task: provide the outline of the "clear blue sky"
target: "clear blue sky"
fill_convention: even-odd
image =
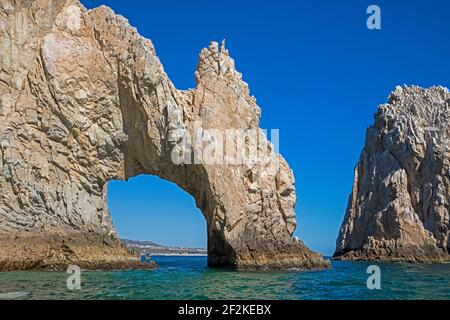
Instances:
[[[336,237],[344,214],[353,178],[353,169],[364,143],[366,127],[372,123],[377,106],[387,100],[388,95],[397,85],[412,84],[428,87],[434,85],[450,86],[450,1],[417,1],[397,0],[381,1],[333,0],[311,1],[254,1],[168,0],[132,1],[82,0],[89,9],[105,3],[124,16],[146,37],[152,40],[168,75],[179,89],[194,87],[194,74],[200,50],[212,40],[220,41],[225,38],[231,54],[262,109],[261,127],[280,129],[280,150],[293,169],[297,183],[298,200],[297,211],[299,225],[296,234],[314,249],[329,254],[333,252]],[[177,187],[154,177],[139,177],[126,182],[110,182],[108,199],[114,222],[121,236],[173,245],[206,246],[206,227],[200,212],[195,207],[193,199]],[[382,14],[382,30],[368,30],[366,26],[366,8],[371,4],[380,5]]]

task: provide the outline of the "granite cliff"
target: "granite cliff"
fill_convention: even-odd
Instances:
[[[397,87],[391,95],[387,104],[381,105],[375,116],[375,123],[367,129],[365,145],[355,170],[353,187],[345,216],[337,241],[335,257],[342,259],[360,260],[380,260],[422,262],[435,262],[449,260],[450,244],[449,232],[450,228],[450,97],[448,89],[441,87],[434,87],[427,89],[416,87]]]
[[[197,84],[195,89],[184,91],[176,89],[165,72],[150,41],[140,36],[127,20],[104,6],[88,11],[77,0],[1,0],[0,5],[0,189],[0,269],[61,268],[70,263],[87,268],[128,267],[131,254],[121,243],[112,224],[106,202],[107,182],[114,179],[124,180],[142,174],[155,175],[175,183],[194,197],[207,222],[209,266],[217,267],[262,269],[296,267],[309,268],[328,266],[328,262],[291,237],[297,224],[294,209],[296,198],[293,174],[285,160],[278,154],[259,128],[260,110],[224,46],[213,42],[201,52],[195,77]],[[256,132],[258,139],[255,150],[265,154],[264,161],[246,161],[242,163],[190,162],[195,156],[181,143],[186,136],[200,136],[206,144],[216,139],[214,133],[235,129],[245,133]],[[227,144],[232,149],[231,156],[252,148],[250,139],[244,139],[237,149]],[[231,138],[232,143],[243,136],[238,135]],[[221,150],[216,149],[210,153],[217,155]],[[195,130],[198,125],[205,131]]]

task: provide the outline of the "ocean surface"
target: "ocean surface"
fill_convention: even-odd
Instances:
[[[127,271],[105,272],[82,271],[80,279],[81,290],[67,290],[67,279],[71,274],[50,272],[0,272],[0,299],[450,299],[450,264],[424,264],[378,263],[381,273],[381,290],[368,290],[367,285],[367,267],[375,263],[333,261],[330,270],[300,272],[295,270],[271,272],[242,272],[208,269],[206,257],[154,256],[154,261],[159,265],[159,269],[151,271]]]

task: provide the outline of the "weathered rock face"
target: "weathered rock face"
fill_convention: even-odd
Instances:
[[[2,0],[0,10],[1,53],[0,71],[0,238],[0,267],[11,269],[27,268],[73,262],[89,267],[92,260],[95,266],[130,257],[117,238],[106,204],[107,182],[113,179],[126,179],[141,174],[152,174],[173,182],[191,194],[207,220],[209,265],[220,267],[250,268],[319,267],[327,265],[320,256],[310,251],[301,243],[291,240],[297,222],[293,208],[296,200],[293,175],[284,159],[276,153],[259,128],[260,110],[225,48],[215,43],[202,51],[196,76],[197,88],[187,91],[177,90],[167,76],[150,41],[143,38],[123,19],[104,6],[88,11],[75,0],[58,0],[14,1]],[[195,144],[193,154],[185,146],[185,136],[198,137],[206,144],[216,139],[211,130],[241,129],[245,132],[257,132],[259,139],[256,149],[266,155],[266,161],[245,162],[241,164],[190,162],[202,144]],[[247,139],[243,139],[236,149],[227,139],[231,157],[251,147]],[[236,135],[230,141],[235,142],[243,137]],[[31,258],[24,264],[23,254]],[[212,154],[221,154],[217,148]]]
[[[365,146],[355,170],[355,178],[345,217],[339,234],[335,256],[347,259],[373,259],[407,261],[435,261],[448,260],[450,250],[449,223],[450,201],[450,95],[448,89],[440,87],[425,89],[417,87],[397,87],[390,97],[388,104],[380,106],[375,118],[374,126],[368,127]]]

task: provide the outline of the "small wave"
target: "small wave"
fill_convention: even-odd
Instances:
[[[9,293],[0,293],[0,300],[9,300],[22,298],[30,294],[29,292],[11,292]]]
[[[304,271],[304,269],[292,267],[292,268],[287,269],[287,271],[296,271],[294,272]]]

